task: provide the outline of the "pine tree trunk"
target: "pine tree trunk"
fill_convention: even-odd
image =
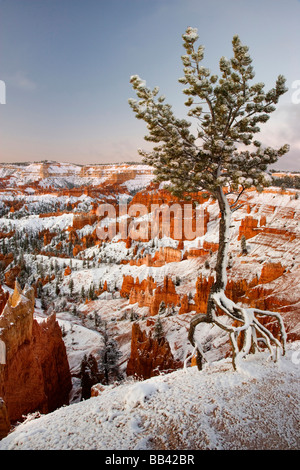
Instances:
[[[213,298],[213,294],[220,292],[225,290],[227,283],[227,273],[226,273],[228,254],[228,249],[230,236],[231,214],[231,210],[225,194],[224,193],[222,187],[219,187],[216,196],[219,206],[221,216],[219,224],[219,244],[216,267],[215,269],[216,273],[216,278],[209,295],[206,314],[197,314],[191,321],[188,336],[189,340],[194,347],[195,345],[195,341],[194,334],[196,327],[200,323],[212,323],[214,319],[214,314],[216,307]],[[197,347],[196,361],[199,370],[202,370],[203,361],[202,354]]]
[[[217,257],[217,261],[215,269],[216,273],[216,279],[211,289],[208,301],[207,310],[207,320],[212,322],[213,316],[213,310],[215,309],[215,305],[212,299],[212,294],[222,291],[225,291],[227,283],[227,273],[226,273],[228,258],[228,251],[230,235],[231,215],[231,210],[227,198],[223,191],[222,187],[219,187],[216,196],[219,206],[221,216],[219,224],[219,245]]]
[[[257,335],[263,338],[271,354],[271,358],[276,362],[281,350],[285,355],[286,335],[284,325],[282,320],[280,314],[270,311],[263,311],[256,308],[243,308],[226,297],[225,292],[227,281],[227,266],[231,219],[231,209],[222,188],[219,187],[216,196],[219,206],[221,216],[219,226],[219,244],[216,267],[216,278],[209,295],[206,314],[199,314],[192,318],[188,335],[189,340],[196,350],[196,358],[198,369],[201,370],[203,361],[205,358],[200,344],[198,344],[194,334],[197,326],[201,323],[207,323],[214,324],[226,331],[229,335],[232,347],[232,363],[235,370],[239,368],[239,361],[249,353],[253,348],[258,349]],[[280,334],[280,340],[260,322],[254,315],[275,317],[278,322]],[[232,320],[238,320],[242,326],[238,327],[224,323],[216,313],[217,308],[220,310]],[[243,346],[240,348],[238,344],[238,336],[242,333],[244,336]]]

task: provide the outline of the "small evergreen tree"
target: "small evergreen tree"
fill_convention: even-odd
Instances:
[[[95,312],[94,317],[94,321],[95,329],[98,330],[102,328],[103,324],[103,322],[100,316],[97,312]]]
[[[55,294],[58,296],[60,292],[60,289],[59,284],[60,283],[56,282],[55,289]]]
[[[81,381],[81,397],[83,400],[91,397],[91,390],[92,386],[100,382],[101,377],[98,370],[97,359],[91,354],[88,355],[90,356],[84,355],[81,364],[81,369],[80,373]]]
[[[137,320],[139,317],[137,313],[135,312],[133,308],[130,311],[130,321],[132,321],[132,322]]]
[[[43,294],[41,297],[41,305],[42,309],[46,310],[47,308],[47,304],[45,298],[45,297]]]
[[[73,294],[74,286],[74,281],[72,277],[69,282],[69,288],[71,296]]]
[[[81,290],[81,296],[82,300],[85,300],[86,296],[85,290],[83,285],[82,287]]]
[[[37,297],[40,298],[42,297],[43,291],[43,286],[41,282],[41,281],[38,282],[37,291]]]
[[[160,316],[158,314],[158,317],[155,323],[154,328],[154,333],[153,337],[157,340],[159,340],[163,337],[164,333],[163,331],[163,327]]]
[[[91,284],[89,290],[89,299],[91,300],[95,300],[97,297],[95,293],[95,288],[93,284]]]
[[[104,345],[100,352],[99,371],[103,376],[103,381],[106,386],[115,380],[121,380],[122,376],[120,372],[119,364],[119,360],[121,356],[121,353],[119,349],[116,341],[110,334],[107,327],[107,323],[105,321],[102,331]]]
[[[248,252],[247,248],[246,239],[245,235],[242,235],[241,240],[241,251],[243,255],[246,255]]]
[[[164,314],[166,310],[166,306],[164,301],[161,301],[161,302],[159,306],[158,315],[160,315]]]
[[[265,93],[264,83],[253,83],[254,73],[248,47],[242,44],[238,35],[234,36],[232,42],[233,56],[230,60],[222,56],[219,62],[220,75],[213,74],[201,64],[204,58],[204,46],[195,47],[199,36],[196,28],[189,27],[182,36],[185,53],[182,57],[184,76],[178,80],[185,86],[183,92],[187,97],[185,104],[189,109],[188,116],[195,119],[197,123],[197,132],[190,132],[191,122],[175,116],[170,105],[165,102],[165,96],[159,96],[159,88],[150,89],[138,75],[133,75],[130,80],[138,99],[130,99],[129,103],[137,118],[145,121],[149,132],[145,140],[155,143],[152,152],[140,151],[145,163],[153,166],[157,182],[168,181],[168,189],[174,194],[181,197],[201,190],[210,193],[219,205],[220,212],[218,253],[215,269],[215,280],[209,295],[206,314],[200,314],[192,318],[189,333],[189,340],[195,348],[194,332],[197,325],[202,322],[217,324],[229,333],[233,349],[233,365],[236,369],[237,357],[243,357],[251,350],[257,347],[257,332],[265,338],[266,342],[275,345],[276,353],[270,348],[271,353],[275,360],[279,347],[276,338],[253,316],[270,314],[257,309],[243,309],[226,297],[225,290],[227,283],[227,267],[232,213],[240,207],[241,197],[245,190],[250,187],[261,188],[270,184],[272,180],[267,171],[268,166],[274,163],[290,149],[286,144],[279,149],[265,148],[254,136],[261,131],[259,125],[267,122],[281,96],[287,91],[284,77],[279,74],[274,88]],[[237,345],[238,328],[221,323],[217,315],[217,310],[244,324],[245,340],[241,352]],[[280,324],[283,353],[285,346],[285,334],[280,314],[272,313]],[[198,358],[202,354],[198,350]]]

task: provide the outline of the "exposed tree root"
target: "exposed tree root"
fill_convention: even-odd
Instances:
[[[191,320],[188,338],[191,343],[194,347],[194,352],[197,352],[197,365],[200,370],[202,367],[202,363],[205,358],[200,346],[195,342],[195,329],[202,322],[214,324],[228,332],[232,347],[232,363],[235,370],[238,370],[239,361],[251,352],[259,351],[258,341],[262,341],[266,345],[270,352],[270,357],[275,363],[279,359],[281,352],[284,356],[286,348],[286,334],[283,322],[279,313],[269,311],[265,311],[255,308],[246,308],[239,306],[234,302],[227,298],[223,290],[217,292],[211,293],[210,299],[212,307],[210,315],[202,314],[197,315]],[[280,340],[275,337],[258,319],[259,316],[266,316],[275,318],[278,323],[280,331]],[[238,341],[239,334],[243,332],[243,344],[239,348]],[[224,315],[217,314],[217,310],[225,314],[225,318],[230,318],[232,323],[222,321]],[[236,322],[241,323],[241,326],[232,326]]]

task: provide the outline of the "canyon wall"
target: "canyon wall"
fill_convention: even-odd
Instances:
[[[55,189],[66,188],[66,193],[80,187],[105,185],[109,186],[114,185],[121,185],[134,179],[144,180],[145,179],[151,181],[153,178],[153,171],[149,166],[141,164],[125,164],[99,165],[79,165],[68,163],[62,163],[51,161],[41,162],[21,165],[15,164],[6,164],[0,165],[0,188],[11,187],[17,187],[25,189],[31,187],[42,193],[45,187]]]
[[[134,376],[142,379],[146,379],[158,375],[163,372],[169,372],[178,369],[183,365],[180,361],[176,361],[173,356],[169,343],[163,335],[161,338],[156,338],[152,329],[149,334],[144,330],[141,329],[139,323],[134,323],[132,327],[131,352],[126,371],[127,376]]]
[[[69,366],[65,347],[62,337],[62,333],[54,314],[41,323],[33,318],[35,298],[33,289],[22,291],[20,287],[16,281],[14,292],[9,297],[0,317],[0,337],[1,343],[5,350],[5,358],[0,365],[0,396],[4,401],[10,423],[21,420],[22,416],[37,410],[43,413],[47,413],[69,402],[69,393],[72,387]]]

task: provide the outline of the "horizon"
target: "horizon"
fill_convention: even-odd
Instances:
[[[6,85],[6,101],[0,107],[0,161],[8,164],[51,160],[61,163],[100,165],[130,162],[143,163],[138,153],[138,148],[151,149],[152,145],[143,140],[148,128],[135,118],[128,104],[128,99],[135,95],[129,82],[131,75],[139,74],[151,88],[158,85],[179,118],[187,116],[182,89],[177,80],[183,74],[180,56],[184,53],[181,36],[189,25],[198,28],[201,43],[206,47],[203,65],[215,71],[221,55],[232,57],[231,40],[236,33],[248,47],[256,74],[255,81],[264,81],[267,90],[273,87],[279,73],[286,77],[289,91],[283,96],[268,123],[263,125],[259,137],[264,145],[278,147],[286,143],[290,144],[291,151],[272,167],[282,171],[300,171],[300,140],[299,133],[300,103],[298,98],[300,83],[300,63],[297,45],[300,41],[300,33],[297,22],[300,12],[300,0],[292,0],[282,3],[269,0],[249,2],[245,0],[236,1],[176,0],[114,0],[108,3],[101,0],[73,1],[71,5],[68,0],[45,0],[38,2],[31,0],[0,0],[0,21],[1,81]],[[267,15],[271,20],[265,24]]]
[[[147,166],[151,169],[151,166],[141,161],[120,161],[113,163],[106,162],[84,163],[61,161],[52,160],[44,159],[46,160],[34,161],[20,161],[4,162],[0,162],[0,165],[12,165],[23,166],[37,164],[49,163],[61,165],[87,166],[113,166],[132,165],[136,165]],[[268,171],[272,173],[283,173],[300,174],[300,170],[294,170],[278,168],[270,168]]]

